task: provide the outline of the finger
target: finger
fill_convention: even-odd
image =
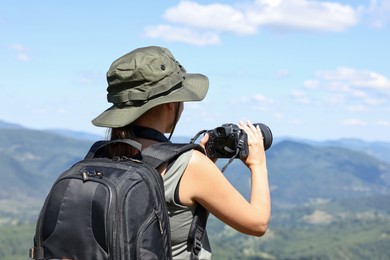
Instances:
[[[243,129],[243,128],[247,127],[247,124],[242,121],[239,121],[239,125],[238,123],[239,128]]]
[[[256,127],[251,123],[252,122],[248,120],[247,122],[247,126],[254,132],[257,132]]]
[[[201,145],[204,149],[208,141],[209,137],[208,133],[206,133],[201,139],[199,142],[200,146]]]
[[[256,128],[257,131],[261,136],[263,139],[263,135],[261,129],[259,125],[257,125]]]

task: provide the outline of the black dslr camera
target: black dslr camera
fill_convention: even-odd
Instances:
[[[244,158],[248,156],[248,145],[247,134],[236,125],[231,123],[227,124],[223,124],[221,127],[214,128],[216,129],[206,131],[209,135],[209,139],[206,145],[206,153],[209,158]],[[272,145],[273,138],[272,133],[269,127],[264,124],[258,123],[253,125],[256,127],[257,125],[260,127],[263,137],[265,151]]]

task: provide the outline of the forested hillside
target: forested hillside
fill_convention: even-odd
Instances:
[[[377,156],[372,151],[388,151],[390,143],[365,143],[366,149],[361,149],[362,145],[349,147],[343,142],[332,141],[332,144],[304,142],[291,140],[278,140],[267,152],[272,201],[272,217],[268,233],[260,239],[239,234],[211,216],[208,227],[215,259],[386,259],[390,254],[390,202],[390,164],[382,156]],[[0,131],[0,259],[26,259],[26,253],[31,245],[35,221],[45,196],[52,183],[61,172],[83,157],[93,141],[84,137],[79,138],[59,132],[30,130],[18,126],[1,123]],[[225,174],[232,183],[244,196],[248,197],[250,181],[249,172],[239,160],[235,160],[228,168]],[[218,164],[221,168],[227,160],[219,160]]]

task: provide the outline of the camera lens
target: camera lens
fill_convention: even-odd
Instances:
[[[257,123],[253,125],[256,127],[258,125],[260,127],[263,137],[264,145],[264,149],[266,150],[271,147],[273,141],[273,137],[272,133],[270,129],[267,125],[261,123]]]

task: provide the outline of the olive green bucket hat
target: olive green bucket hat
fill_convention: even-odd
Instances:
[[[97,126],[115,128],[124,126],[132,122],[148,110],[158,105],[171,102],[200,101],[204,98],[208,90],[209,81],[207,77],[201,74],[194,74],[186,73],[185,69],[178,63],[168,49],[154,46],[137,49],[121,57],[113,62],[107,73],[108,90],[107,101],[114,104],[91,122]]]

